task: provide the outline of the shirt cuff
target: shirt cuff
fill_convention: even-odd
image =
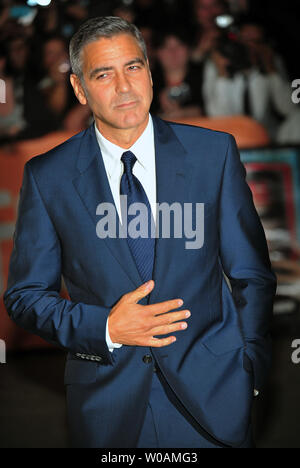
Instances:
[[[113,352],[114,348],[119,348],[123,345],[118,343],[113,343],[111,340],[109,333],[108,326],[108,320],[107,318],[106,325],[106,342],[110,352]]]

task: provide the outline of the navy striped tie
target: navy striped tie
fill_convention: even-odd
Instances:
[[[136,203],[142,203],[145,209],[140,211],[137,209],[138,215],[129,214],[127,213],[127,226],[128,228],[130,223],[137,215],[140,222],[140,228],[138,232],[147,232],[147,237],[134,237],[130,236],[130,229],[127,237],[127,241],[138,270],[144,283],[152,278],[154,259],[155,235],[155,229],[153,217],[149,201],[142,185],[136,176],[132,173],[133,167],[137,159],[131,151],[125,151],[122,156],[121,159],[124,165],[124,172],[121,179],[120,188],[120,195],[127,195],[127,201],[128,211],[131,204]],[[123,206],[122,217],[123,223],[125,218]]]

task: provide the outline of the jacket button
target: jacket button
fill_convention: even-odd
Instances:
[[[145,355],[143,358],[143,362],[147,364],[151,363],[152,362],[152,358],[151,355]]]

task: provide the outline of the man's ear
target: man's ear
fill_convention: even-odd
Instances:
[[[85,105],[87,104],[87,98],[86,96],[80,80],[78,76],[74,74],[71,74],[70,77],[70,81],[73,88],[75,94],[80,104]]]

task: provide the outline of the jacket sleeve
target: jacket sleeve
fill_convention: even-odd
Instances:
[[[271,267],[265,234],[259,217],[254,206],[252,194],[246,180],[246,170],[241,161],[234,138],[230,134],[224,169],[220,200],[219,234],[220,238],[220,250],[219,254],[224,272],[230,281],[233,296],[239,315],[242,331],[247,345],[245,354],[248,359],[248,364],[252,365],[255,381],[255,388],[260,389],[265,379],[266,373],[270,365],[271,350],[270,345],[270,325],[277,282],[276,277]]]
[[[110,311],[106,307],[73,302],[63,298],[59,295],[61,284],[61,249],[60,242],[42,199],[30,167],[30,161],[25,166],[18,210],[18,216],[14,236],[14,246],[10,261],[7,290],[4,295],[4,302],[11,319],[28,331],[38,335],[50,343],[60,346],[71,352],[101,357],[104,363],[113,363],[105,339],[106,321]]]

